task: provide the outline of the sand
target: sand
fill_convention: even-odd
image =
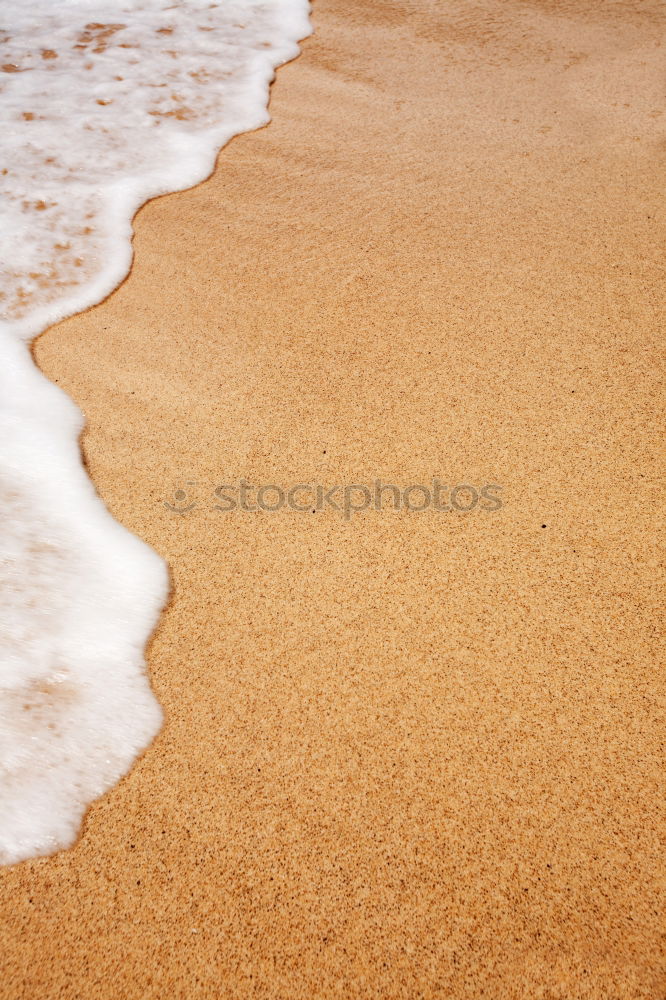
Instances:
[[[218,998],[546,998],[664,998],[659,839],[663,832],[658,675],[660,391],[657,358],[663,326],[663,10],[657,2],[400,2],[317,0],[315,28],[299,60],[278,72],[269,127],[231,142],[211,179],[197,189],[151,202],[137,217],[132,276],[104,304],[47,332],[34,349],[40,368],[76,399],[88,418],[81,447],[94,482],[112,513],[169,560],[174,592],[148,653],[150,677],[167,717],[162,733],[131,774],[92,808],[74,849],[0,872],[2,1000]],[[213,510],[218,484],[428,484],[435,475],[444,483],[501,484],[503,507],[493,512],[362,510],[347,521],[335,510],[259,512]],[[197,506],[182,516],[164,506],[180,487]]]

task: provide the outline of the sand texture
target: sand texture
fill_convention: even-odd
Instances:
[[[106,303],[49,331],[36,343],[36,361],[81,406],[89,422],[81,445],[94,482],[114,515],[169,560],[174,593],[149,650],[150,678],[168,719],[159,738],[127,778],[89,811],[80,842],[69,852],[0,871],[1,1000],[174,1000],[188,997],[227,1000],[449,1000],[663,1000],[666,990],[660,874],[663,870],[663,699],[660,706],[660,350],[666,317],[663,271],[664,213],[663,6],[650,0],[446,0],[318,0],[302,57],[277,74],[270,127],[231,141],[210,180],[192,191],[152,201],[137,217],[133,274]],[[337,511],[215,511],[218,484],[429,483],[435,475],[444,483],[501,484],[500,511],[361,511],[347,521]],[[184,516],[165,508],[179,488],[198,505]]]

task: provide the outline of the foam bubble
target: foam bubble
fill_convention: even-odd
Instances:
[[[0,97],[4,152],[0,168],[0,440],[0,659],[0,863],[10,863],[72,844],[87,805],[121,777],[158,731],[162,714],[145,677],[143,651],[167,594],[167,572],[162,560],[110,517],[83,470],[77,442],[83,419],[74,404],[35,369],[26,342],[53,322],[102,300],[123,278],[131,265],[131,218],[149,197],[191,186],[211,173],[218,150],[234,135],[266,123],[268,88],[276,66],[297,55],[297,41],[310,33],[306,0],[269,0],[93,2],[89,0],[40,0],[34,3],[0,0]]]

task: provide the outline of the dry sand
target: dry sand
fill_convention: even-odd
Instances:
[[[150,678],[168,719],[160,737],[127,779],[90,810],[80,842],[67,853],[1,871],[2,999],[349,998],[663,998],[665,993],[659,888],[661,813],[658,693],[658,536],[659,392],[656,358],[665,318],[660,245],[664,238],[661,7],[651,0],[318,2],[303,57],[277,75],[270,127],[231,142],[211,179],[196,190],[152,202],[137,218],[132,276],[106,303],[49,331],[36,345],[37,363],[81,405],[89,421],[82,447],[94,481],[113,514],[169,560],[173,596],[149,651]],[[427,483],[435,474],[446,483],[499,483],[505,503],[499,512],[361,512],[348,523],[335,511],[255,513],[210,510],[218,483]],[[182,518],[163,507],[181,486],[200,506]]]

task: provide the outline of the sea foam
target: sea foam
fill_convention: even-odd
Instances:
[[[76,406],[34,367],[27,343],[48,325],[100,301],[126,276],[131,264],[131,219],[139,206],[153,196],[193,186],[211,173],[219,149],[234,135],[266,124],[268,89],[276,67],[298,54],[298,40],[310,34],[307,0],[267,0],[94,2],[90,0],[0,0],[0,123],[2,138],[0,224],[0,709],[0,863],[11,863],[66,847],[75,841],[85,808],[123,775],[159,730],[162,713],[146,679],[143,651],[167,595],[167,571],[160,557],[111,518],[84,472],[77,441],[84,422]]]

